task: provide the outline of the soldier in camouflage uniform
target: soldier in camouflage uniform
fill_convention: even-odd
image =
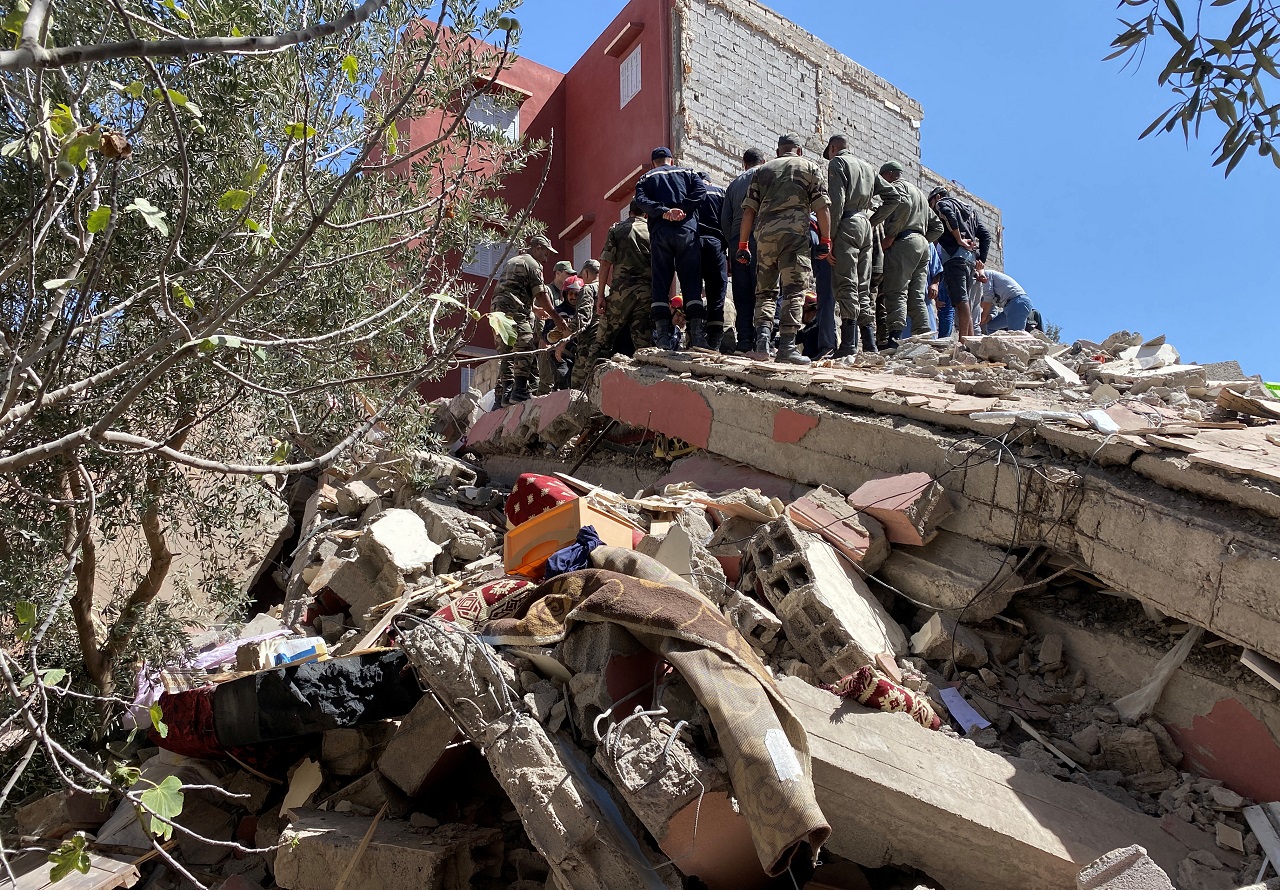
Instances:
[[[811,257],[810,212],[817,213],[819,245],[814,257],[825,262],[831,255],[830,216],[826,174],[818,163],[803,157],[799,136],[785,135],[779,138],[776,158],[755,170],[743,207],[736,263],[749,263],[752,258],[749,241],[754,229],[757,251],[757,285],[755,309],[756,351],[767,353],[772,334],[779,283],[782,289],[782,316],[779,320],[780,339],[776,360],[804,365],[811,362],[796,349],[796,336],[802,326],[804,292],[814,288]]]
[[[580,370],[575,368],[575,388],[582,388],[588,383],[597,363],[607,355],[611,355],[617,335],[628,327],[635,349],[651,346],[653,334],[653,318],[650,307],[652,292],[652,266],[649,231],[644,209],[638,202],[633,201],[630,208],[631,218],[614,225],[610,230],[600,257],[599,297],[596,304],[596,312],[601,321],[596,338],[589,351],[583,350],[579,352]]]
[[[902,179],[903,169],[895,160],[882,165],[880,176],[891,185],[882,205],[871,217],[872,224],[883,224],[885,257],[882,289],[889,332],[885,342],[887,348],[896,348],[906,323],[909,309],[913,334],[925,333],[930,327],[925,301],[929,245],[940,237],[944,230],[941,222],[929,207],[925,196],[919,189]]]
[[[543,264],[556,253],[546,235],[535,235],[526,251],[509,259],[503,267],[492,303],[493,310],[507,314],[515,325],[516,339],[512,345],[499,338],[496,351],[500,357],[516,353],[530,353],[535,347],[533,312],[535,305],[550,318],[559,319],[550,299],[551,293],[543,278]],[[501,358],[499,368],[500,405],[527,401],[530,397],[530,383],[537,377],[533,355],[525,354],[510,358]]]
[[[825,155],[828,159],[828,186],[832,224],[836,295],[841,314],[840,341],[833,358],[853,357],[857,351],[857,331],[860,327],[863,350],[875,353],[875,303],[872,298],[871,283],[874,248],[870,213],[873,197],[878,196],[884,200],[891,187],[868,162],[856,156],[849,150],[847,136],[837,134],[831,137]]]
[[[593,259],[585,262],[581,274],[584,285],[576,306],[578,321],[578,332],[575,337],[575,355],[571,380],[571,388],[582,389],[589,376],[588,358],[594,351],[600,332],[601,318],[595,307],[600,300],[600,286],[599,281],[600,263]]]

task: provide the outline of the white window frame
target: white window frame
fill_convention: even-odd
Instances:
[[[515,250],[509,251],[507,242],[501,241],[479,243],[475,246],[473,258],[461,267],[464,273],[487,279],[491,277],[496,277],[501,268],[500,264],[505,253],[507,260],[516,255]]]
[[[620,108],[624,108],[642,90],[642,60],[641,51],[642,47],[639,43],[622,61],[619,66],[620,86]]]
[[[474,97],[467,111],[466,118],[476,130],[490,138],[501,138],[509,142],[518,142],[520,138],[520,110],[518,106],[508,108],[495,97],[486,93]]]
[[[584,237],[575,243],[573,250],[573,261],[574,267],[580,274],[587,261],[593,258],[592,253],[592,243],[591,234],[589,231]]]

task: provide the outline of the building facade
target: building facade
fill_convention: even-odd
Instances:
[[[740,172],[742,151],[756,145],[771,155],[777,135],[791,131],[803,137],[808,155],[819,158],[830,134],[847,133],[853,151],[876,165],[892,159],[903,164],[908,178],[927,190],[944,182],[974,201],[993,235],[991,266],[1002,267],[1001,211],[920,163],[921,106],[917,101],[756,0],[632,0],[565,75],[523,58],[501,76],[502,85],[523,98],[517,112],[495,121],[483,104],[472,111],[477,119],[515,134],[552,141],[551,166],[533,215],[545,224],[554,245],[577,268],[600,252],[610,226],[625,216],[638,178],[649,166],[650,151],[659,144],[671,147],[679,162],[709,173],[722,186]],[[545,169],[540,163],[507,181],[505,198],[513,207],[525,206],[535,195]],[[479,246],[466,271],[487,277],[506,246],[497,242]],[[444,382],[432,395],[457,392],[457,379]],[[410,121],[410,139],[418,137]]]

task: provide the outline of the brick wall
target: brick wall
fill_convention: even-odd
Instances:
[[[988,265],[997,270],[1004,270],[1003,253],[1003,234],[1002,215],[1000,209],[972,193],[955,181],[947,179],[940,174],[926,167],[921,167],[921,187],[926,194],[938,185],[944,185],[954,194],[974,204],[982,220],[992,234],[992,245],[989,252]]]
[[[908,178],[926,191],[944,182],[974,203],[993,233],[992,266],[1003,269],[1001,211],[920,164],[920,124],[924,112],[919,102],[755,0],[673,0],[673,147],[682,162],[710,172],[722,185],[740,173],[742,151],[754,144],[772,158],[778,134],[793,132],[805,140],[807,156],[819,158],[828,138],[839,131],[849,136],[852,150],[877,166],[893,158],[903,164]]]

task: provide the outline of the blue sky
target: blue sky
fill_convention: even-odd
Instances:
[[[1101,339],[1119,329],[1166,335],[1186,360],[1205,363],[1236,358],[1247,372],[1280,381],[1280,352],[1272,346],[1279,290],[1268,277],[1280,203],[1280,171],[1252,152],[1227,180],[1212,164],[1218,121],[1206,121],[1202,139],[1185,145],[1180,134],[1136,138],[1171,101],[1157,86],[1156,48],[1136,75],[1118,62],[1101,62],[1118,30],[1114,0],[1029,3],[1025,0],[981,0],[963,7],[937,0],[873,3],[862,0],[768,0],[771,7],[914,97],[923,104],[922,151],[924,163],[1003,209],[1007,271],[1025,286],[1047,321],[1061,325],[1064,340]],[[622,0],[526,0],[518,15],[523,27],[523,56],[566,71],[625,4]]]

